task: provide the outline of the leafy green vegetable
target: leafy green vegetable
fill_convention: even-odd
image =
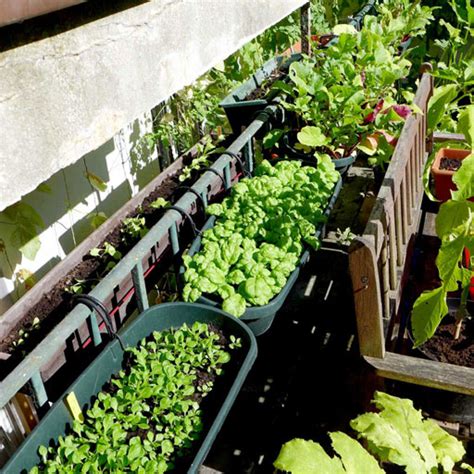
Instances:
[[[339,457],[330,457],[318,443],[301,439],[295,439],[284,444],[274,464],[275,468],[293,474],[325,474],[329,473],[374,474],[384,473],[378,462],[391,463],[405,468],[406,474],[432,474],[440,472],[449,473],[457,462],[463,458],[465,451],[462,443],[445,431],[433,421],[422,417],[421,412],[415,409],[411,400],[398,398],[382,392],[376,392],[373,400],[379,411],[378,413],[365,413],[352,420],[350,425],[366,443],[367,451],[358,442],[342,432],[329,433],[334,451]],[[473,469],[466,465],[462,465],[466,469]]]
[[[441,463],[444,472],[451,472],[455,463],[461,460],[465,453],[462,443],[444,431],[431,420],[424,420],[420,411],[415,409],[411,400],[398,398],[382,392],[375,392],[374,403],[381,413],[366,413],[351,421],[351,427],[358,432],[359,436],[367,441],[369,451],[382,461],[389,462],[406,468],[407,474],[413,474],[432,473]]]
[[[303,250],[303,242],[317,248],[318,242],[315,236],[316,225],[325,220],[324,211],[335,184],[340,177],[328,156],[319,156],[318,167],[303,167],[299,161],[282,161],[273,166],[266,160],[255,170],[255,178],[244,179],[232,188],[231,195],[220,204],[208,206],[207,212],[218,217],[214,226],[203,233],[200,251],[193,256],[185,255],[183,261],[185,267],[183,297],[184,301],[196,301],[202,294],[217,295],[223,302],[223,309],[236,316],[242,315],[248,305],[260,306],[267,304],[284,286],[291,272],[295,269]]]
[[[203,430],[202,414],[199,402],[212,390],[215,377],[222,372],[222,366],[231,359],[228,351],[241,346],[241,340],[232,336],[228,346],[224,347],[219,334],[211,330],[207,324],[195,322],[191,327],[184,325],[180,329],[153,333],[152,337],[142,340],[136,348],[128,348],[129,369],[120,371],[109,383],[109,391],[100,393],[84,415],[84,422],[75,421],[70,434],[59,437],[56,447],[39,447],[42,464],[32,469],[31,473],[48,472],[121,472],[163,473],[173,468],[174,460],[187,452]]]

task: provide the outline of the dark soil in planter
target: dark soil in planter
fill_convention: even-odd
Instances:
[[[285,75],[285,71],[281,70],[276,70],[270,74],[266,80],[257,88],[246,96],[244,100],[249,101],[255,100],[264,99],[271,87],[276,81],[281,79]]]
[[[445,157],[440,159],[440,169],[443,170],[456,171],[460,168],[462,164],[461,160],[447,158]]]
[[[108,271],[106,267],[110,260],[92,256],[88,254],[83,257],[83,261],[60,280],[51,291],[44,295],[40,301],[30,309],[22,319],[0,343],[0,351],[12,355],[6,360],[0,362],[0,380],[2,380],[23,357],[25,353],[31,352],[36,346],[68,313],[73,308],[72,294],[66,289],[79,280],[87,280],[83,293],[89,292]],[[155,224],[163,215],[163,211],[152,208],[151,203],[160,197],[172,201],[173,194],[179,186],[189,183],[181,183],[178,178],[178,173],[170,176],[143,200],[141,205],[126,217],[133,217],[139,214],[144,217],[148,228]],[[104,243],[108,242],[124,255],[132,248],[139,239],[129,240],[125,243],[122,238],[121,225],[119,225],[108,234],[99,247],[103,247]],[[28,338],[20,347],[13,344],[22,337],[18,334],[22,330],[28,333]],[[32,325],[36,317],[40,324],[32,331]],[[183,161],[188,165],[192,158],[188,157]]]
[[[456,341],[454,337],[456,330],[455,310],[451,310],[448,317],[446,316],[434,336],[420,348],[423,352],[441,362],[449,363],[474,368],[474,320],[465,318],[463,322],[463,325],[460,337]]]

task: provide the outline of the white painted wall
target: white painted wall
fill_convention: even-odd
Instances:
[[[0,314],[4,313],[9,306],[24,292],[23,286],[18,284],[18,294],[15,290],[15,275],[12,275],[9,260],[16,275],[23,269],[34,273],[36,280],[40,278],[93,231],[88,217],[94,212],[103,212],[109,217],[160,172],[156,151],[148,149],[143,138],[144,134],[152,131],[152,120],[151,113],[145,113],[142,118],[128,125],[110,140],[97,149],[89,153],[73,164],[58,172],[45,182],[51,190],[51,194],[36,190],[25,196],[21,201],[31,205],[41,216],[47,227],[40,233],[41,247],[34,261],[24,258],[8,237],[12,230],[11,226],[0,223],[0,237],[5,241],[6,247],[4,252],[0,253]],[[108,184],[106,192],[98,192],[92,188],[86,176],[86,168],[92,173],[103,179]]]

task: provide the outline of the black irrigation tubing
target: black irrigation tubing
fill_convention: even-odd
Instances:
[[[226,189],[226,185],[224,177],[216,170],[210,167],[204,167],[206,168],[202,168],[198,171],[202,174],[207,171],[212,173],[219,177],[222,182],[224,189]]]
[[[194,220],[189,213],[180,207],[178,206],[172,205],[161,209],[165,212],[169,210],[174,210],[178,212],[182,215],[182,217],[188,220],[190,224],[194,237],[201,235],[202,231],[198,229],[194,221]]]
[[[246,170],[242,159],[239,155],[228,150],[225,151],[220,154],[223,155],[227,155],[235,159],[239,165],[244,176],[248,178],[252,177],[251,173],[247,170]]]
[[[189,186],[180,186],[175,190],[182,190],[186,192],[189,192],[193,194],[198,198],[198,202],[200,202],[203,210],[207,209],[206,208],[206,205],[202,195],[193,188]]]
[[[110,321],[110,317],[108,312],[106,308],[103,303],[92,295],[76,295],[72,298],[78,303],[81,303],[88,307],[91,311],[95,311],[101,318],[105,325],[109,336],[113,339],[117,339],[123,351],[125,351],[125,347],[121,338],[114,330]]]

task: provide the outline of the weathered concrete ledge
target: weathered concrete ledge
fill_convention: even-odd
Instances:
[[[53,174],[98,147],[129,123],[181,88],[191,83],[199,76],[270,26],[307,2],[303,0],[154,0],[59,35],[0,54],[0,195],[0,210],[15,202]]]

